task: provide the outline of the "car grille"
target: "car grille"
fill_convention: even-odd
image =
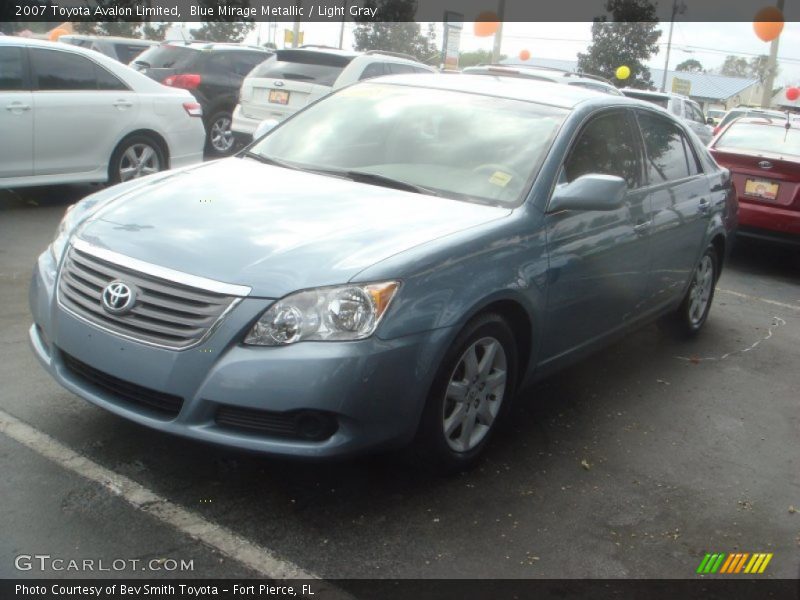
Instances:
[[[337,429],[338,425],[334,417],[328,413],[304,410],[300,411],[279,412],[242,408],[227,405],[223,405],[218,408],[215,420],[219,426],[265,434],[271,437],[287,438],[311,441],[320,441],[330,438]]]
[[[181,409],[184,400],[178,396],[161,392],[119,379],[94,368],[80,361],[68,354],[61,352],[62,361],[69,371],[80,378],[112,394],[118,399],[155,412],[160,415],[172,417],[177,416]]]
[[[120,335],[145,343],[176,349],[184,349],[201,341],[235,299],[231,296],[207,291],[163,279],[112,263],[72,247],[68,252],[61,269],[59,283],[59,302],[66,308],[89,322]],[[135,291],[136,301],[130,312],[120,315],[111,314],[103,308],[101,299],[104,288],[114,280],[121,280]]]

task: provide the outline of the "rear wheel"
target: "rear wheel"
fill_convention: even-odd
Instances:
[[[221,110],[213,113],[207,124],[207,137],[206,146],[208,151],[212,154],[218,156],[226,156],[233,152],[235,145],[235,139],[231,129],[232,121],[232,113],[228,110]]]
[[[680,306],[675,313],[667,316],[664,322],[674,331],[685,336],[693,336],[697,334],[706,322],[712,304],[716,282],[719,274],[717,254],[713,246],[709,246],[704,253],[694,271],[690,286]]]
[[[467,325],[449,349],[440,366],[429,394],[414,444],[417,455],[423,458],[424,464],[438,471],[451,472],[468,468],[476,462],[502,417],[508,410],[514,390],[517,366],[516,344],[512,332],[504,319],[495,313],[477,317]]]
[[[156,173],[167,168],[167,163],[165,155],[160,145],[153,139],[145,135],[134,135],[122,141],[117,147],[113,153],[109,163],[109,182],[114,183],[124,182],[144,176]]]

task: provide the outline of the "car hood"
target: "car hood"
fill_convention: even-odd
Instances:
[[[347,282],[368,266],[423,243],[508,215],[510,209],[434,197],[359,183],[348,180],[266,165],[251,159],[231,158],[176,172],[145,185],[126,189],[121,196],[107,202],[82,224],[75,235],[91,244],[126,256],[190,274],[252,288],[251,296],[277,298],[299,289]]]

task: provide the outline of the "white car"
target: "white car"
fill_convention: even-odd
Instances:
[[[265,120],[282,120],[300,109],[333,91],[361,80],[392,74],[435,73],[437,69],[414,60],[411,56],[381,51],[355,52],[316,46],[305,46],[301,48],[278,50],[275,55],[252,70],[242,83],[239,102],[234,111],[231,128],[236,139],[243,143],[250,143],[259,124]]]
[[[0,43],[0,188],[87,182],[119,182],[171,168],[202,162],[205,134],[200,107],[189,91],[167,87],[100,53],[70,45],[17,37],[1,37]]]
[[[650,102],[659,106],[681,119],[693,130],[705,145],[711,141],[713,130],[709,125],[698,103],[686,96],[670,92],[661,92],[635,89],[631,88],[624,88],[620,91],[626,96]]]

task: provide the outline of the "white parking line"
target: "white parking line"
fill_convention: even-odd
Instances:
[[[71,472],[101,485],[111,493],[120,497],[134,507],[189,536],[215,549],[266,578],[275,580],[292,579],[319,579],[315,574],[303,570],[289,561],[281,559],[272,551],[262,546],[256,545],[227,529],[211,522],[196,513],[181,507],[134,481],[108,469],[77,453],[49,436],[1,410],[0,411],[0,432]],[[314,598],[352,600],[352,595],[322,580],[313,585]]]
[[[761,297],[753,296],[730,290],[719,288],[717,291],[745,299],[754,300],[777,306],[794,310],[800,311],[800,305],[795,305],[776,301]]]

